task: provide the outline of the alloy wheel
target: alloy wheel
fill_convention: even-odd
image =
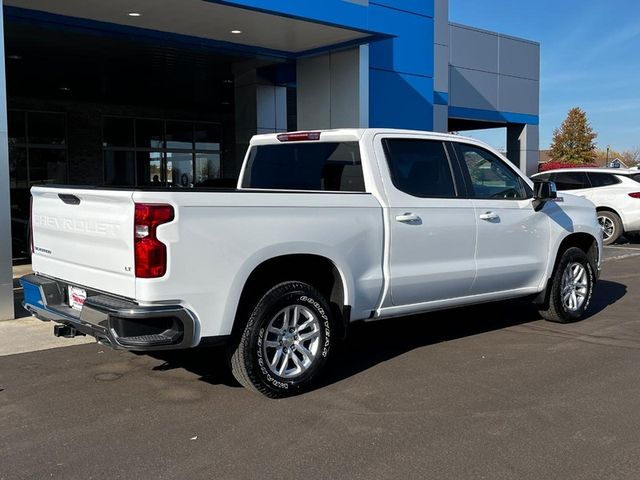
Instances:
[[[572,312],[578,311],[582,306],[587,298],[588,290],[588,275],[586,267],[579,262],[574,262],[567,265],[562,275],[561,290],[561,296],[563,305],[566,310]]]
[[[313,364],[319,351],[321,332],[321,324],[315,313],[305,306],[296,304],[288,306],[275,314],[269,322],[266,330],[266,334],[262,347],[266,365],[272,373],[282,378],[291,379],[298,377],[306,372]]]

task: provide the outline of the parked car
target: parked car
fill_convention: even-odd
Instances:
[[[624,233],[633,234],[640,231],[640,175],[636,169],[573,168],[553,170],[531,176],[536,180],[549,180],[555,182],[558,190],[587,198],[595,204],[598,215],[598,220],[602,228],[604,245],[613,244]]]
[[[477,140],[435,133],[384,129],[348,129],[331,131],[260,135],[252,138],[236,190],[219,191],[206,189],[33,187],[33,274],[22,278],[25,307],[37,317],[58,322],[55,332],[59,337],[86,333],[113,347],[139,351],[189,348],[206,344],[227,344],[232,371],[241,384],[273,398],[290,395],[306,389],[322,370],[334,350],[334,342],[346,336],[350,322],[366,321],[519,297],[537,304],[544,319],[566,323],[584,317],[600,267],[602,237],[592,202],[568,194],[558,203],[552,182],[532,182],[499,153]]]

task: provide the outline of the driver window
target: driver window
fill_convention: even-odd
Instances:
[[[519,176],[501,160],[491,153],[481,148],[465,144],[458,144],[468,170],[472,190],[471,194],[474,198],[485,199],[512,199],[519,200],[528,198],[527,193]]]

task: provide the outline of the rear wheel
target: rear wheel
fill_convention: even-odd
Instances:
[[[231,368],[236,379],[244,386],[273,398],[290,396],[301,392],[308,388],[321,372],[328,359],[331,349],[332,317],[331,310],[326,300],[314,287],[302,282],[290,281],[279,284],[270,290],[259,300],[249,318],[239,340],[231,354]]]
[[[608,245],[612,244],[622,235],[623,231],[622,223],[620,217],[614,212],[602,210],[597,212],[597,218],[602,230],[603,238],[603,244]]]
[[[545,309],[540,310],[541,316],[549,321],[564,323],[576,321],[582,318],[589,304],[592,295],[594,282],[592,268],[585,253],[581,249],[573,247],[566,250],[563,254],[554,273],[550,287],[549,301]]]

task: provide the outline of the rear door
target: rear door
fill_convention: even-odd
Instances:
[[[465,178],[469,197],[473,199],[478,226],[476,254],[477,270],[476,280],[471,290],[471,294],[481,294],[526,288],[537,286],[546,268],[549,244],[549,219],[547,215],[534,209],[531,189],[516,172],[514,168],[488,150],[475,145],[455,142],[454,146]]]
[[[33,200],[32,209],[33,247],[32,263],[34,271],[79,285],[131,298],[135,298],[135,276],[133,243],[134,205],[131,191],[40,187],[33,187],[32,192]]]
[[[376,144],[376,154],[384,181],[388,204],[386,211],[390,237],[389,246],[388,267],[392,304],[396,306],[416,304],[460,297],[467,295],[475,277],[476,269],[474,257],[476,236],[476,220],[472,201],[459,197],[459,185],[444,142],[426,137],[404,135],[400,138],[380,136]]]

